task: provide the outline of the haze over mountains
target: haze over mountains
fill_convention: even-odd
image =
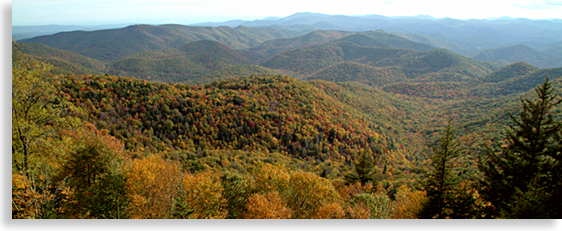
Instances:
[[[21,40],[23,52],[33,55],[40,60],[54,64],[71,73],[83,74],[92,73],[135,77],[152,81],[203,84],[232,77],[256,74],[282,74],[305,80],[320,79],[338,82],[355,81],[397,93],[440,98],[445,96],[429,94],[428,89],[438,89],[445,92],[457,92],[448,97],[492,94],[490,84],[488,75],[504,66],[511,71],[510,64],[520,65],[521,61],[538,68],[551,68],[562,67],[562,22],[558,20],[537,20],[505,18],[478,20],[461,20],[423,16],[407,17],[325,15],[313,13],[298,13],[284,18],[268,18],[261,20],[202,23],[189,26],[179,25],[139,25],[103,30],[65,32]],[[519,76],[531,75],[536,72],[529,70]],[[482,84],[486,85],[487,90],[477,89]],[[513,92],[508,89],[500,92]]]
[[[503,65],[520,61],[528,62],[538,67],[549,68],[562,66],[562,21],[554,19],[550,20],[535,20],[505,17],[494,19],[483,19],[461,20],[446,18],[435,18],[427,16],[399,17],[390,17],[374,15],[355,16],[331,15],[312,13],[298,13],[284,18],[268,18],[260,20],[248,21],[239,20],[223,22],[201,23],[190,25],[194,26],[212,27],[216,30],[232,30],[244,33],[252,28],[265,27],[277,29],[284,36],[278,35],[253,38],[253,41],[227,41],[222,38],[208,37],[197,35],[172,41],[163,40],[155,43],[149,49],[176,48],[188,42],[205,39],[216,40],[236,49],[254,47],[265,41],[275,38],[291,38],[318,30],[337,31],[342,34],[353,32],[382,30],[386,32],[395,34],[413,41],[450,50],[456,53],[484,61],[490,61]],[[13,38],[21,39],[27,36],[38,35],[34,32],[49,33],[73,29],[90,31],[95,28],[65,27],[49,27],[13,27]],[[202,30],[197,33],[209,34],[208,29],[193,27],[167,25],[155,28],[169,31],[147,32],[152,37],[156,33],[168,33],[168,36],[176,37],[188,30]],[[78,47],[71,48],[53,44],[46,41],[40,41],[56,48],[69,49],[79,53]],[[122,31],[120,37],[113,39],[125,39],[129,36],[136,36],[134,31]],[[132,53],[125,51],[116,51],[124,54],[111,57],[123,57]],[[219,37],[226,33],[233,33],[230,31],[223,31]],[[98,33],[94,33],[89,36],[103,36]],[[139,39],[143,40],[143,34],[138,34]],[[127,50],[127,47],[120,47],[121,50]],[[528,46],[523,50],[520,45]],[[227,29],[221,26],[234,28]],[[105,28],[118,28],[115,26]],[[501,51],[489,49],[501,49]],[[143,31],[149,30],[145,27]]]

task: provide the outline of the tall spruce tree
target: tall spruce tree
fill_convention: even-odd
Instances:
[[[419,214],[420,218],[445,218],[449,217],[449,206],[454,199],[453,190],[460,180],[460,178],[453,171],[453,160],[460,155],[459,142],[454,137],[454,131],[451,125],[451,121],[449,121],[448,125],[444,130],[444,136],[441,137],[438,147],[433,147],[432,166],[432,171],[428,172],[424,187],[427,193],[428,200],[427,200]]]
[[[356,161],[354,161],[354,171],[346,176],[347,183],[351,183],[360,182],[364,185],[368,183],[372,183],[376,188],[377,184],[377,180],[375,175],[374,165],[375,167],[374,159],[371,154],[366,152],[367,151],[362,151],[360,155],[358,156]]]
[[[484,158],[479,161],[479,167],[483,174],[483,178],[480,182],[482,187],[480,191],[484,200],[491,202],[492,206],[486,213],[489,217],[504,218],[561,218],[561,212],[562,207],[560,191],[561,187],[561,154],[562,150],[561,135],[562,125],[561,121],[553,119],[556,113],[553,109],[562,102],[554,92],[551,84],[547,78],[546,81],[535,89],[539,100],[520,99],[523,107],[519,119],[510,113],[513,124],[506,131],[506,138],[507,142],[498,153],[489,149]]]

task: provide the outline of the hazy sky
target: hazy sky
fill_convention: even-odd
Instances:
[[[309,12],[329,14],[356,15],[374,14],[378,15],[395,16],[429,15],[435,17],[447,17],[461,19],[499,17],[505,16],[537,19],[562,18],[562,0],[336,0],[313,1],[299,0],[280,0],[274,1],[256,0],[87,0],[13,0],[12,5],[12,25],[46,25],[50,24],[69,25],[88,25],[130,23],[144,23],[151,24],[174,23],[186,24],[212,21],[216,22],[236,19],[253,20],[271,16],[285,17],[298,12]]]

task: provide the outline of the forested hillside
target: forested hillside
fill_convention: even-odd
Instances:
[[[280,30],[272,28],[260,28],[240,27],[236,28],[224,27],[210,28],[212,27],[195,27],[179,25],[162,25],[158,26],[144,25],[134,25],[124,28],[94,31],[83,31],[63,32],[52,35],[41,36],[29,39],[21,40],[20,43],[40,43],[48,45],[55,48],[72,51],[91,58],[102,60],[115,60],[144,51],[152,50],[176,48],[191,42],[203,40],[211,40],[220,42],[236,49],[242,49],[256,46],[268,40],[280,38],[287,38],[301,35],[301,33],[289,30]]]
[[[12,218],[198,218],[295,218],[299,219],[464,218],[560,218],[561,160],[562,68],[539,68],[525,62],[516,62],[505,66],[473,59],[382,31],[316,31],[309,33],[274,28],[226,27],[210,28],[169,25],[157,26],[138,25],[114,30],[62,33],[27,40],[44,43],[12,43]]]
[[[504,47],[484,50],[479,52],[472,57],[478,60],[484,61],[488,61],[496,63],[503,65],[508,65],[515,62],[526,62],[538,67],[545,68],[551,68],[562,67],[562,54],[550,54],[545,52],[541,52],[534,49],[530,47],[523,45],[515,45],[517,46]]]

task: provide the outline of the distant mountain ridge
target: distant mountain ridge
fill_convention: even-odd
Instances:
[[[253,69],[263,74],[282,74],[301,79],[322,79],[336,81],[352,81],[350,73],[358,74],[355,80],[376,87],[401,81],[466,81],[483,78],[487,74],[499,68],[499,66],[472,60],[457,54],[422,43],[415,42],[401,36],[379,30],[363,32],[326,31],[315,31],[298,37],[269,40],[253,48],[236,50],[216,40],[202,40],[190,42],[177,48],[159,49],[149,49],[111,61],[105,61],[105,66],[87,67],[99,73],[106,73],[112,75],[126,76],[160,82],[195,83],[200,84],[212,81],[231,78],[240,75],[249,75]],[[150,45],[152,41],[161,41],[168,37],[153,37],[143,45]],[[149,27],[151,33],[166,32],[165,28]],[[147,31],[142,28],[130,28],[136,32]],[[105,50],[116,51],[109,45]],[[197,28],[212,31],[213,28]],[[114,31],[105,31],[104,33],[117,33]],[[49,48],[55,54],[55,48]],[[224,37],[228,39],[235,34]],[[73,62],[69,58],[66,62]],[[27,43],[21,46],[28,47]],[[71,43],[65,46],[72,47]],[[84,46],[79,44],[73,47]],[[55,39],[56,37],[45,37]]]
[[[494,62],[502,65],[506,65],[520,61],[527,62],[535,66],[542,68],[547,68],[562,67],[562,53],[555,54],[555,51],[551,54],[544,52],[538,51],[530,47],[523,45],[516,45],[514,46],[497,48],[493,49],[487,49],[479,52],[472,57],[477,60]]]
[[[352,32],[332,30],[328,31],[320,30],[300,35],[296,32],[284,34],[278,29],[241,27],[202,28],[182,27],[189,36],[180,36],[176,43],[188,38],[195,40],[172,48],[157,49],[159,44],[173,44],[164,42],[173,41],[169,27],[138,26],[127,30],[103,31],[98,33],[123,34],[128,35],[141,33],[149,39],[136,38],[131,44],[115,43],[122,46],[115,48],[106,41],[95,43],[96,39],[86,40],[81,44],[66,43],[66,47],[81,47],[89,42],[94,46],[105,44],[105,50],[120,52],[120,48],[126,47],[146,50],[114,60],[100,60],[42,44],[28,43],[21,44],[23,52],[30,54],[43,61],[57,66],[61,73],[94,74],[106,74],[133,77],[152,81],[170,83],[208,84],[215,81],[256,74],[269,75],[286,75],[303,80],[323,80],[335,82],[357,82],[397,94],[436,99],[455,100],[468,97],[495,97],[528,91],[546,77],[554,79],[560,77],[560,68],[542,69],[525,62],[515,61],[521,58],[537,59],[533,54],[555,57],[527,46],[521,45],[510,47],[501,52],[484,51],[479,54],[489,59],[503,57],[516,62],[512,64],[508,61],[502,63],[505,67],[492,63],[475,60],[444,49],[438,49],[440,41],[424,36],[417,36],[381,31]],[[38,37],[60,43],[78,39],[83,32],[73,33],[67,38],[64,32],[55,36]],[[283,37],[278,39],[271,39],[251,47],[252,41],[266,36]],[[235,49],[230,45],[222,43],[219,39],[245,44],[246,48]],[[543,43],[545,48],[555,50],[557,43]],[[201,39],[211,35],[216,36],[211,40]],[[241,31],[249,31],[242,37],[238,37]],[[427,45],[429,40],[438,47]],[[407,38],[414,36],[415,42]],[[222,31],[231,32],[225,35]]]
[[[280,38],[287,38],[301,35],[301,33],[289,30],[283,30],[272,28],[262,28],[240,27],[236,28],[224,27],[210,28],[212,27],[197,27],[177,25],[163,25],[159,26],[143,25],[136,25],[123,28],[94,31],[85,31],[63,32],[52,35],[37,37],[18,41],[22,43],[42,43],[55,48],[72,51],[85,56],[101,60],[117,60],[143,51],[176,48],[184,45],[190,42],[204,40],[211,40],[218,41],[232,48],[239,49],[249,48],[260,44],[268,40]]]
[[[460,20],[448,18],[434,18],[429,16],[391,17],[376,15],[351,16],[341,15],[330,15],[314,13],[297,13],[286,17],[273,17],[251,21],[236,20],[220,23],[200,23],[189,26],[179,25],[132,25],[124,28],[94,31],[75,31],[37,37],[20,41],[24,43],[28,42],[41,43],[57,48],[72,51],[85,56],[101,60],[117,60],[142,51],[175,48],[194,41],[205,40],[217,41],[237,50],[246,50],[252,48],[252,52],[240,51],[245,56],[252,59],[265,59],[278,52],[342,38],[350,34],[365,33],[381,30],[417,43],[433,47],[447,49],[459,54],[504,65],[520,61],[528,62],[542,68],[562,67],[562,20],[535,20],[520,18],[505,18]],[[275,39],[292,39],[321,29],[325,34],[312,34],[307,38],[301,37],[299,41],[284,41]],[[500,52],[510,46],[511,55],[491,54]],[[520,45],[527,46],[537,51],[525,51]],[[494,51],[489,49],[500,49]]]
[[[468,55],[481,49],[494,48],[527,42],[533,42],[550,43],[559,42],[562,37],[562,20],[533,20],[521,18],[505,18],[460,20],[448,18],[434,18],[426,16],[398,17],[390,17],[378,15],[349,16],[341,15],[330,15],[314,13],[297,13],[287,17],[276,19],[269,19],[249,21],[233,21],[222,23],[205,23],[193,24],[199,26],[243,26],[254,27],[273,26],[301,30],[305,28],[312,30],[320,29],[325,30],[368,31],[381,29],[390,33],[410,33],[422,35],[453,44],[466,52],[461,54]]]

